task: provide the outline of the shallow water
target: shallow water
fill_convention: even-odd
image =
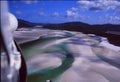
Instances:
[[[28,42],[20,44],[22,50],[27,62],[28,70],[28,82],[44,82],[49,79],[55,82],[119,82],[120,72],[120,60],[119,62],[120,55],[120,51],[119,46],[117,49],[119,50],[115,51],[114,49],[110,48],[110,49],[105,45],[100,45],[101,42],[103,42],[103,37],[96,36],[84,34],[80,32],[75,32],[52,30],[42,30],[42,36],[39,30],[37,30],[38,35],[35,35],[36,32],[34,31],[26,35],[29,36],[31,38],[33,38],[32,34],[34,34],[37,39],[30,42]],[[25,34],[21,32],[22,33],[21,38],[22,36],[25,38],[22,40],[26,40],[28,39],[24,37]],[[20,43],[21,43],[18,39],[16,40]],[[16,35],[18,38],[20,37]]]

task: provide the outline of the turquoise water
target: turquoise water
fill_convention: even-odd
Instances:
[[[61,32],[63,31],[59,32],[55,35],[54,33],[48,36],[43,36],[37,40],[26,43],[20,44],[20,46],[22,50],[24,55],[27,62],[28,70],[28,82],[44,82],[47,80],[51,80],[54,82],[99,82],[119,82],[120,70],[120,61],[117,59],[120,58],[120,54],[105,47],[99,45],[100,41],[101,43],[102,41],[101,37],[97,36],[91,36],[86,34],[67,32]]]
[[[53,53],[57,52],[58,54],[58,52],[66,56],[63,60],[62,58],[62,63],[59,67],[55,68],[48,68],[41,70],[35,71],[37,72],[29,73],[29,69],[28,72],[28,82],[45,82],[47,79],[56,80],[57,77],[70,67],[71,67],[72,63],[74,62],[74,58],[72,54],[68,49],[65,43],[61,43],[56,45],[51,46],[48,48],[43,50],[42,47],[50,42],[61,39],[66,38],[71,36],[73,34],[69,35],[67,33],[67,36],[65,37],[53,37],[45,38],[41,38],[38,40],[23,44],[20,45],[23,52],[23,54],[25,54],[26,61],[27,60],[29,60],[30,56],[34,54],[38,54],[40,55],[44,53]],[[39,45],[39,49],[38,47]]]

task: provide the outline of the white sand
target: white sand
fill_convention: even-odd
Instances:
[[[68,48],[71,52],[75,59],[75,60],[70,68],[68,69],[63,73],[61,75],[55,82],[120,82],[120,69],[114,66],[109,64],[109,63],[104,61],[100,59],[97,55],[98,54],[109,59],[111,59],[111,61],[116,61],[114,62],[120,63],[120,61],[115,58],[120,58],[120,47],[115,46],[109,43],[105,40],[103,40],[100,44],[98,40],[93,40],[93,38],[90,38],[88,35],[79,33],[78,32],[76,33],[72,33],[76,35],[74,37],[57,40],[54,41],[50,43],[47,44],[49,45],[45,45],[44,48],[59,44],[63,42],[68,42],[67,46],[68,46]],[[34,55],[27,61],[28,69],[34,69],[39,70],[47,68],[54,68],[59,67],[62,63],[63,54],[59,54],[59,56],[56,55],[58,54],[54,54],[48,53],[49,54]],[[84,40],[84,45],[79,44],[69,43],[70,42],[72,42],[71,39],[76,38],[81,39],[78,37],[83,37],[83,39],[82,40],[78,40],[80,41]],[[54,34],[53,33],[51,29],[51,31],[52,33],[48,33],[53,35],[50,36],[54,36]],[[97,46],[95,47],[91,46],[94,44]],[[63,35],[64,30],[61,34]],[[33,35],[37,37],[39,36],[35,35]],[[60,33],[59,31],[58,36]],[[24,37],[24,34],[23,35]]]

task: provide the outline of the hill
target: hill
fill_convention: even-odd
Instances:
[[[86,34],[94,34],[100,36],[107,37],[110,43],[114,44],[115,45],[119,45],[120,47],[120,38],[119,40],[120,36],[120,25],[107,24],[99,25],[92,25],[80,22],[70,22],[58,24],[49,24],[37,23],[33,23],[19,19],[18,20],[19,27],[17,28],[23,28],[21,27],[30,28],[34,28],[38,25],[42,26],[42,28],[52,29],[57,30],[64,30],[73,31],[82,32]]]

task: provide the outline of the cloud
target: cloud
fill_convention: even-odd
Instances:
[[[71,10],[67,10],[66,12],[66,16],[69,17],[75,18],[79,18],[79,16],[78,12],[73,11]]]
[[[58,17],[59,15],[59,13],[58,12],[54,12],[53,15],[53,16]]]
[[[43,12],[39,12],[38,15],[42,17],[46,16],[47,15]]]
[[[91,17],[88,16],[80,15],[78,8],[74,7],[71,8],[66,11],[66,13],[65,17],[73,19],[77,20],[75,19],[80,20],[89,19]]]
[[[71,10],[73,11],[77,11],[79,9],[75,7],[72,7]]]
[[[116,7],[117,14],[118,12],[120,15],[120,5]]]
[[[112,21],[119,21],[120,23],[120,17],[116,16],[111,16],[108,18]]]
[[[103,11],[105,9],[98,7],[92,7],[88,9],[91,11],[97,11],[95,12],[99,11]]]
[[[77,2],[79,5],[81,9],[83,9],[93,11],[99,11],[112,10],[117,10],[117,9],[120,5],[120,1],[114,0],[96,0],[92,1],[86,0],[81,0]]]
[[[103,20],[105,20],[105,22],[115,24],[120,24],[120,16],[108,14],[107,14],[103,17],[100,18]]]
[[[38,0],[32,0],[34,1],[30,0],[22,0],[20,1],[26,4],[34,4],[38,2]]]

